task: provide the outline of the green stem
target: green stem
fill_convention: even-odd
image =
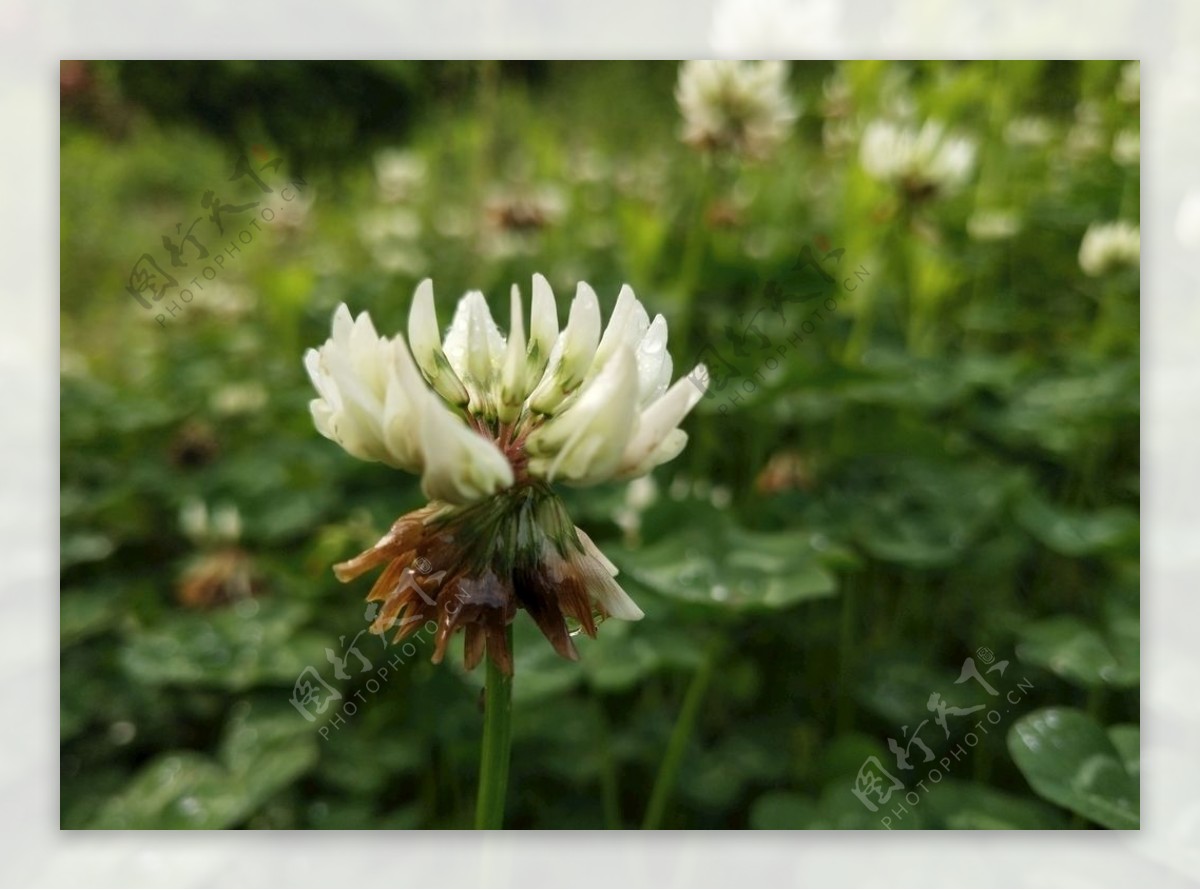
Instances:
[[[612,736],[608,725],[608,721],[602,702],[597,699],[595,703],[598,718],[600,749],[600,772],[602,800],[605,828],[609,830],[618,830],[622,829],[620,810],[620,800],[615,759],[613,752]]]
[[[510,758],[511,738],[511,706],[512,678],[499,669],[489,655],[487,662],[484,710],[484,727],[475,826],[479,830],[502,829]],[[506,629],[509,652],[513,648],[512,625]]]
[[[707,651],[686,692],[680,712],[672,731],[665,754],[658,771],[642,825],[644,830],[656,830],[661,826],[671,794],[674,789],[687,745],[693,732],[700,707],[715,669],[719,647],[715,641]]]

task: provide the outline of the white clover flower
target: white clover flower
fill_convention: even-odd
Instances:
[[[518,475],[582,484],[639,476],[677,455],[687,441],[678,425],[703,394],[693,380],[705,378],[702,366],[669,389],[672,364],[667,348],[667,323],[661,315],[652,320],[629,286],[623,288],[602,336],[599,300],[587,283],[580,283],[565,328],[559,333],[555,298],[547,281],[538,274],[533,280],[530,328],[526,337],[520,294],[514,286],[512,297],[512,330],[507,340],[500,332],[481,293],[471,292],[461,299],[444,342],[438,325],[431,281],[425,280],[417,288],[410,315],[408,340],[380,338],[366,312],[353,319],[344,304],[334,314],[333,335],[320,350],[309,350],[304,361],[320,397],[310,404],[317,429],[355,456],[421,474],[429,497],[461,504],[481,499],[513,484]]]
[[[865,128],[860,147],[860,160],[865,171],[873,178],[902,186],[911,197],[920,198],[938,191],[952,191],[964,184],[973,172],[976,156],[976,143],[968,137],[949,134],[940,121],[928,120],[919,128],[876,119]]]
[[[671,386],[672,364],[667,348],[667,323],[661,315],[652,320],[629,286],[622,287],[607,326],[602,328],[598,297],[586,283],[580,283],[565,326],[560,331],[555,297],[545,277],[534,275],[528,328],[518,288],[511,293],[511,331],[502,335],[481,292],[469,292],[460,301],[443,340],[429,279],[418,284],[410,312],[407,339],[380,337],[366,312],[354,319],[344,304],[335,312],[331,339],[305,354],[305,366],[320,396],[310,403],[316,429],[355,456],[419,474],[430,506],[401,518],[373,548],[334,569],[344,581],[385,562],[389,565],[368,598],[384,604],[371,630],[382,634],[402,618],[397,639],[414,630],[416,619],[442,621],[434,657],[440,660],[450,634],[466,627],[466,662],[473,667],[485,648],[506,671],[512,668],[503,627],[524,607],[563,656],[574,657],[575,650],[564,628],[563,615],[574,618],[586,633],[595,634],[595,615],[636,619],[642,613],[613,579],[617,570],[571,522],[549,483],[589,484],[641,476],[679,454],[688,438],[678,425],[702,397],[708,372],[701,365]],[[434,567],[428,588],[397,583],[420,564]]]
[[[676,98],[684,119],[683,140],[703,150],[729,150],[751,157],[764,157],[784,140],[798,115],[798,109],[787,88],[788,66],[783,61],[693,60],[681,63],[676,90]]]
[[[1084,273],[1093,277],[1100,276],[1120,266],[1137,266],[1140,262],[1140,228],[1127,222],[1119,221],[1108,223],[1093,223],[1087,230],[1082,240],[1079,252],[1079,264]]]

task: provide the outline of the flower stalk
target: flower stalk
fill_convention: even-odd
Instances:
[[[480,775],[474,828],[478,830],[502,829],[511,750],[512,676],[504,672],[495,660],[488,659],[484,693],[484,727],[481,754]],[[505,631],[508,652],[512,651],[512,627],[510,623]]]

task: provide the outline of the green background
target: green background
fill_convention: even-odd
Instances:
[[[1117,98],[1122,62],[793,63],[790,86],[804,113],[775,156],[754,164],[701,157],[680,142],[674,63],[230,63],[63,63],[61,152],[61,826],[68,828],[469,828],[479,757],[481,672],[463,674],[457,648],[441,667],[365,635],[343,681],[326,659],[366,627],[367,578],[341,586],[328,567],[368,546],[397,516],[422,504],[416,478],[353,459],[312,429],[302,351],[325,340],[336,304],[369,311],[381,333],[403,331],[415,282],[432,275],[444,324],[462,291],[482,288],[506,327],[508,287],[542,271],[556,289],[562,321],[576,281],[592,283],[607,315],[623,282],[669,321],[677,376],[715,351],[734,372],[687,420],[688,450],[654,473],[654,502],[644,506],[622,485],[564,492],[575,520],[615,562],[646,619],[606,623],[575,664],[560,661],[524,614],[517,617],[514,743],[506,825],[515,828],[635,828],[649,820],[668,828],[875,828],[906,791],[873,814],[851,791],[871,756],[919,797],[893,828],[1125,828],[1138,826],[1139,596],[1138,269],[1084,277],[1076,254],[1090,222],[1138,218],[1139,170],[1110,156],[1115,133],[1138,125],[1138,104]],[[966,189],[914,201],[863,173],[855,139],[863,123],[898,111],[942,120],[979,141],[979,166]],[[258,210],[228,214],[218,236],[201,196],[278,208],[287,182],[307,210],[266,223],[163,324],[124,290],[143,252],[172,272],[161,238],[191,225],[212,256],[225,250]],[[310,665],[357,710],[338,724],[306,721],[289,702],[298,676]],[[192,499],[239,508],[243,527],[238,547],[186,537],[179,512]],[[835,308],[803,330],[813,304],[770,306],[768,282],[793,295],[824,280],[793,268],[807,245],[834,277]],[[1021,229],[1007,240],[973,240],[966,223],[987,209],[1013,212]],[[917,745],[904,772],[887,748],[926,721],[919,736],[948,768],[935,784]],[[936,726],[927,701],[934,692],[955,707],[1000,704],[999,723],[972,730],[986,710]],[[411,175],[391,194],[380,190],[373,159],[383,149],[403,149]],[[1049,141],[1030,147],[1005,138],[1015,118],[1044,118]],[[985,671],[985,649],[1007,669],[984,675],[999,696],[958,680],[967,657]],[[242,154],[259,169],[272,194],[229,176]],[[205,266],[185,244],[186,283]],[[377,692],[367,681],[399,656]]]

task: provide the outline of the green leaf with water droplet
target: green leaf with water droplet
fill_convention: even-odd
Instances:
[[[611,557],[624,574],[617,579],[624,582],[625,576],[663,596],[706,607],[733,611],[768,611],[790,607],[804,601],[833,595],[837,589],[836,578],[826,569],[812,543],[813,537],[799,530],[773,533],[753,532],[738,528],[723,517],[704,524],[693,524],[652,545],[638,550],[613,550]]]
[[[1125,663],[1103,633],[1075,616],[1056,616],[1025,625],[1020,632],[1016,649],[1017,656],[1023,662],[1044,668],[1062,678],[1086,687],[1108,686],[1125,688],[1138,685],[1139,669],[1137,662]]]
[[[90,826],[94,829],[219,829],[230,825],[240,810],[239,796],[230,793],[228,777],[220,766],[199,753],[186,751],[161,755],[144,767],[122,792],[103,806]]]
[[[119,794],[111,798],[99,811],[90,827],[105,829],[222,829],[240,824],[272,796],[312,768],[318,757],[316,730],[289,707],[284,699],[277,705],[236,704],[220,744],[220,763],[193,750],[164,754],[145,766]]]
[[[159,624],[141,631],[121,651],[121,664],[132,680],[153,685],[173,684],[221,687],[241,691],[263,682],[290,685],[309,664],[325,668],[325,647],[331,644],[323,637],[297,630],[308,614],[310,608],[301,602],[263,599],[247,601],[207,613],[173,613]]]
[[[1027,624],[1019,632],[1017,654],[1022,661],[1040,666],[1070,681],[1089,688],[1103,686],[1118,688],[1136,687],[1140,678],[1140,618],[1137,585],[1118,583],[1107,590],[1102,607],[1102,623],[1091,624],[1073,616],[1056,616]]]
[[[1014,761],[1035,792],[1043,798],[1105,827],[1113,829],[1138,829],[1140,822],[1139,783],[1127,768],[1123,757],[1104,730],[1089,716],[1078,710],[1053,707],[1039,710],[1018,720],[1007,735],[1008,747]]]

